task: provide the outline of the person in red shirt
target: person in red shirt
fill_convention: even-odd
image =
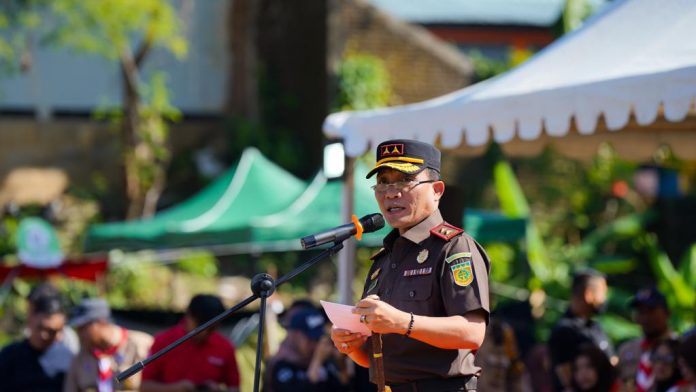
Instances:
[[[143,372],[143,379],[140,390],[144,392],[177,391],[238,391],[240,378],[233,345],[226,337],[215,331],[213,327],[202,332],[148,365]],[[199,294],[192,298],[182,321],[177,325],[156,335],[150,353],[152,355],[183,336],[190,331],[210,320],[226,310],[218,296]]]

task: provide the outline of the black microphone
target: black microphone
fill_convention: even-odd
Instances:
[[[307,236],[301,239],[301,244],[304,249],[309,249],[326,243],[342,241],[355,234],[358,240],[363,233],[368,233],[376,231],[384,227],[385,223],[383,216],[377,212],[373,214],[369,214],[358,220],[354,214],[352,218],[352,223],[339,226],[313,235]]]

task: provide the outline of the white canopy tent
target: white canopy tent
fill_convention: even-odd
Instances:
[[[329,137],[343,139],[347,157],[357,157],[382,141],[394,138],[412,138],[434,143],[461,153],[482,152],[491,140],[501,143],[504,151],[512,146],[522,153],[538,152],[543,144],[552,143],[571,156],[592,155],[597,149],[589,148],[586,140],[614,142],[614,147],[640,159],[648,158],[657,146],[668,142],[677,155],[686,159],[696,159],[696,119],[693,108],[696,88],[696,0],[616,0],[576,31],[561,38],[522,65],[493,79],[420,103],[369,111],[334,113],[324,121],[324,132]],[[349,250],[339,254],[339,282],[352,282],[353,261]],[[349,283],[340,288],[341,302],[350,303],[352,295]],[[344,213],[347,222],[350,201],[344,198]]]
[[[576,31],[560,39],[517,68],[499,76],[441,97],[419,103],[370,111],[335,113],[325,119],[324,131],[327,136],[343,138],[347,156],[358,156],[382,141],[392,138],[412,138],[434,143],[439,141],[442,147],[451,149],[464,145],[469,149],[484,146],[492,140],[501,143],[546,140],[580,135],[603,134],[610,140],[614,131],[633,127],[644,128],[662,118],[688,125],[677,128],[665,125],[664,129],[684,139],[684,134],[688,132],[690,143],[674,142],[675,153],[685,158],[696,158],[695,121],[684,121],[692,110],[696,87],[696,0],[622,0],[614,2]]]

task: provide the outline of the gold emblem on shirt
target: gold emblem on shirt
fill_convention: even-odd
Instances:
[[[429,253],[427,249],[424,249],[420,251],[417,256],[417,262],[420,264],[424,263],[427,260]]]

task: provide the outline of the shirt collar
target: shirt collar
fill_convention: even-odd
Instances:
[[[421,242],[430,237],[430,230],[443,222],[443,220],[439,209],[436,209],[432,214],[418,224],[413,227],[404,233],[402,236],[403,237],[417,244]]]

